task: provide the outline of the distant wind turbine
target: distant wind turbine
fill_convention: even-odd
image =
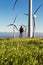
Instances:
[[[18,31],[18,29],[16,25],[15,26],[16,16],[13,23],[8,25],[9,26],[13,26],[13,35],[15,38],[15,27]]]
[[[38,11],[40,8],[40,6],[41,8],[43,4],[42,2],[32,15],[33,19],[33,37],[35,37],[35,33],[36,21],[36,17],[38,16],[35,15]],[[27,15],[29,16],[29,14],[24,14]]]
[[[29,27],[23,24],[22,25],[25,29],[25,36],[26,38],[27,27]]]
[[[35,37],[35,33],[36,25],[36,17],[38,16],[34,15],[33,16],[33,37]]]

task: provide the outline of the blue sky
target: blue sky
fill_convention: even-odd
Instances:
[[[28,0],[18,0],[18,1],[14,10],[12,10],[15,0],[0,0],[0,32],[9,32],[13,31],[13,28],[11,27],[7,27],[8,24],[13,23],[15,16],[17,16],[16,22],[15,23],[17,26],[19,28],[21,24],[28,25],[28,16],[23,15],[26,13],[28,13]],[[43,32],[43,5],[38,11],[36,15],[37,15],[36,22],[36,32]],[[33,0],[33,13],[39,5],[43,2],[43,0]]]

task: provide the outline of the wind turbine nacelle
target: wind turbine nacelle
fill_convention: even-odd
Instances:
[[[32,16],[35,18],[38,16],[34,15]]]
[[[34,15],[33,16],[33,20],[36,21],[36,17],[38,16]]]

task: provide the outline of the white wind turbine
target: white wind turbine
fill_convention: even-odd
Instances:
[[[34,15],[33,16],[33,37],[35,37],[35,33],[36,25],[36,17],[38,16]]]
[[[36,17],[38,16],[35,15],[40,8],[43,4],[42,2],[32,15],[33,19],[33,37],[35,37],[35,33],[36,25]],[[29,14],[24,14],[27,15],[29,16]]]
[[[32,15],[32,0],[29,0],[29,5],[28,10],[29,8],[28,14],[25,15],[28,15],[28,37],[32,37],[32,16],[34,20],[33,20],[35,24],[35,22],[36,17],[34,17],[34,16],[42,5],[43,5],[43,3],[41,4],[40,5],[35,11]],[[14,6],[13,9],[14,9],[16,4],[18,0],[15,0]],[[35,29],[34,31],[35,27],[34,29],[35,25],[33,28],[33,30],[35,34]],[[33,23],[33,25],[34,25],[34,24]],[[34,36],[33,35],[33,37],[34,37]]]
[[[7,25],[9,26],[13,26],[13,37],[15,37],[15,27],[18,31],[18,29],[16,25],[15,26],[16,16],[12,24]]]
[[[28,10],[29,10],[28,13],[29,13],[28,20],[28,37],[32,37],[32,0],[29,0],[28,5],[29,3]],[[16,4],[18,0],[15,0],[15,2],[13,8],[14,9]]]

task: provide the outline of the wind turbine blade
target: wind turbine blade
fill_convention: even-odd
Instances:
[[[22,24],[22,26],[26,27],[26,26]]]
[[[13,9],[13,11],[15,7],[18,0],[16,0],[14,4]]]
[[[27,27],[28,27],[28,25],[24,26]]]
[[[43,4],[43,3],[41,4],[40,4],[38,8],[37,8],[33,14],[33,15],[37,13],[37,12]]]
[[[17,17],[15,17],[14,22],[15,22]]]
[[[30,14],[26,14],[24,15],[28,15]]]
[[[15,24],[14,27],[18,30],[17,26]]]
[[[12,26],[14,24],[10,24],[7,26]]]
[[[30,15],[28,14],[24,14],[28,16]],[[32,15],[33,17],[33,14]]]
[[[27,27],[29,26],[26,26],[22,24],[22,26]]]

